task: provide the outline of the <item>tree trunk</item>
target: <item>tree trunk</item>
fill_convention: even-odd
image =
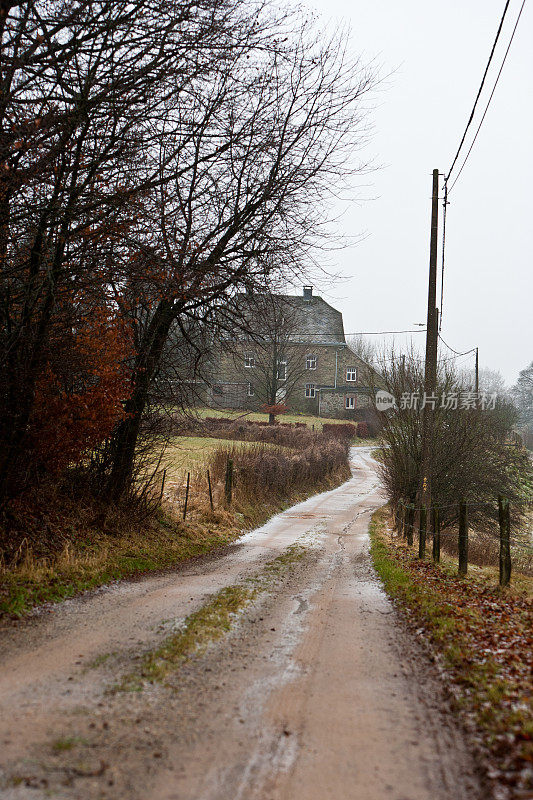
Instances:
[[[459,575],[466,575],[468,567],[468,515],[466,503],[461,502],[459,506],[459,531],[458,540],[459,562],[458,571]]]
[[[273,341],[272,362],[272,371],[269,403],[272,407],[276,404],[277,400],[278,370],[278,355],[277,342]],[[275,425],[275,416],[273,413],[269,413],[268,425]]]
[[[117,427],[112,443],[113,463],[104,494],[108,503],[117,503],[130,486],[134,470],[135,456],[142,418],[149,396],[151,382],[158,365],[172,323],[176,315],[175,307],[167,301],[161,301],[142,339],[137,355],[133,381],[133,390],[130,398],[125,404],[125,418]]]

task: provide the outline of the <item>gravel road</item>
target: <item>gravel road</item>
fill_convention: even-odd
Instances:
[[[369,515],[383,502],[369,448],[352,449],[352,479],[340,487],[294,506],[216,555],[192,561],[173,572],[115,585],[42,611],[17,626],[7,625],[0,634],[0,797],[12,800],[23,798],[195,800],[473,800],[485,795],[462,733],[450,715],[435,668],[390,605],[371,566],[368,550]],[[230,632],[202,653],[192,657],[163,684],[146,685],[141,692],[113,693],[109,688],[137,665],[142,654],[158,645],[218,590],[261,573],[267,564],[297,542],[303,554],[237,617]]]

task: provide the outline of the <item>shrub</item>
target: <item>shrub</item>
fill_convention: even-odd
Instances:
[[[308,490],[310,486],[320,487],[336,476],[349,477],[348,458],[348,442],[318,435],[306,449],[297,452],[282,448],[267,448],[261,443],[245,449],[234,446],[229,452],[225,447],[216,451],[210,465],[211,472],[217,482],[223,483],[228,458],[232,458],[235,481],[234,490],[234,499],[246,502],[257,502],[258,498],[287,498],[299,491]]]
[[[307,447],[321,435],[311,431],[304,423],[302,426],[270,425],[266,422],[244,421],[237,421],[231,420],[229,425],[224,419],[221,425],[218,418],[209,418],[195,424],[191,431],[193,435],[233,440],[262,442],[300,450]]]
[[[369,435],[369,430],[368,426],[366,422],[359,422],[357,425],[357,436],[360,438],[368,438],[370,434]]]
[[[338,424],[326,423],[323,426],[322,431],[324,435],[340,439],[351,439],[355,437],[357,432],[356,426],[351,423],[342,423]]]
[[[504,399],[499,399],[493,408],[450,407],[437,403],[433,417],[433,434],[431,474],[431,490],[432,504],[439,507],[442,528],[455,524],[458,517],[458,504],[461,499],[469,505],[469,522],[489,531],[498,527],[497,499],[500,494],[509,500],[518,512],[530,495],[533,476],[531,462],[525,449],[507,446],[515,421],[515,412]],[[392,504],[415,502],[421,481],[423,413],[419,403],[413,408],[400,406],[381,414],[383,425],[381,435],[385,445],[382,449],[379,468],[385,490]],[[381,373],[388,392],[398,399],[404,395],[424,397],[424,371],[418,359],[413,357],[404,363],[393,361]],[[439,368],[436,397],[459,397],[470,389],[447,363]]]

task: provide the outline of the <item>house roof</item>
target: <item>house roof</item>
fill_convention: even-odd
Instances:
[[[296,323],[294,335],[290,337],[296,341],[308,341],[312,343],[327,343],[346,344],[343,322],[342,313],[335,309],[320,296],[303,297],[299,296],[282,296],[294,311]]]
[[[246,317],[256,314],[258,331],[264,318],[262,310],[268,315],[268,307],[272,308],[272,301],[283,312],[287,309],[287,314],[290,318],[288,340],[300,343],[346,345],[343,323],[342,313],[334,308],[321,297],[312,294],[311,287],[306,287],[303,296],[282,295],[244,294],[239,298],[239,306]]]

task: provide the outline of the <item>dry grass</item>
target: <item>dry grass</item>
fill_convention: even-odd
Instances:
[[[58,553],[45,557],[37,555],[28,545],[16,564],[0,568],[0,612],[19,616],[28,612],[32,607],[60,600],[85,590],[138,574],[171,567],[185,559],[200,555],[232,541],[242,533],[243,519],[221,509],[214,512],[197,507],[186,524],[170,513],[160,514],[137,525],[125,526],[110,535],[91,525],[90,519],[84,519],[80,526],[81,534],[66,543]]]
[[[166,477],[159,507],[156,489],[153,510],[140,519],[133,508],[102,508],[97,498],[62,491],[52,481],[30,505],[21,504],[16,521],[18,531],[30,532],[10,554],[9,563],[0,564],[0,613],[23,615],[35,606],[55,601],[125,577],[174,566],[185,559],[200,555],[235,540],[244,530],[260,525],[273,514],[304,498],[337,485],[350,476],[347,458],[348,445],[303,428],[278,428],[260,434],[280,441],[245,442],[207,437],[175,437],[165,455]],[[227,458],[233,459],[235,484],[231,509],[225,509],[224,483]],[[190,474],[187,515],[184,521],[186,472]],[[210,507],[207,473],[210,468],[214,509]],[[298,451],[281,445],[290,441]]]
[[[166,449],[162,464],[167,470],[167,478],[179,480],[188,471],[192,472],[201,469],[207,468],[215,452],[224,449],[231,450],[235,443],[227,439],[222,439],[206,437],[184,436],[178,436],[173,438]],[[248,442],[239,442],[238,448],[245,449],[254,443]]]
[[[289,498],[294,492],[305,491],[307,487],[327,488],[329,481],[338,481],[340,475],[346,479],[351,475],[348,464],[348,442],[324,437],[320,435],[308,446],[301,450],[293,451],[286,448],[275,447],[267,448],[260,442],[246,449],[237,446],[230,451],[224,450],[217,451],[212,462],[212,471],[218,483],[223,484],[228,457],[232,460],[235,479],[235,497],[242,502],[253,504],[258,498]]]
[[[350,474],[346,461],[327,463],[325,451],[316,450],[310,460],[302,454],[263,444],[224,442],[222,447],[213,440],[214,447],[198,447],[200,468],[191,474],[187,519],[183,521],[184,489],[183,478],[167,481],[161,508],[149,518],[135,522],[126,510],[114,510],[114,518],[107,517],[104,530],[92,504],[82,505],[74,500],[59,507],[57,497],[53,512],[54,542],[63,542],[62,547],[44,555],[26,539],[9,565],[0,565],[0,614],[24,615],[36,606],[70,597],[82,591],[146,572],[174,567],[185,559],[201,555],[231,542],[244,532],[263,523],[272,515],[316,492],[330,488],[343,482]],[[224,471],[228,452],[235,461],[237,482],[232,509],[224,509]],[[208,462],[213,470],[214,512],[210,509],[205,467]],[[278,477],[263,485],[264,491],[251,486],[252,477],[265,481],[265,465]],[[289,475],[298,476],[298,463],[302,469],[300,479],[288,480]],[[214,461],[206,460],[211,453]]]

